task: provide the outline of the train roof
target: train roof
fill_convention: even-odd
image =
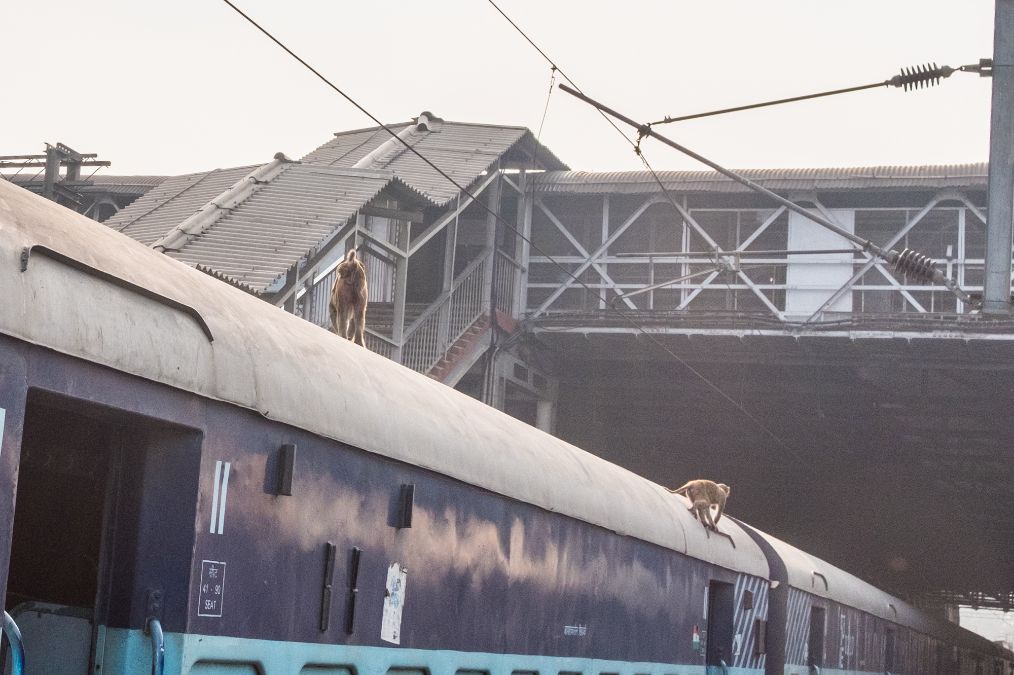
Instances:
[[[747,526],[756,535],[768,544],[784,565],[788,586],[859,610],[880,618],[912,629],[922,633],[989,653],[995,653],[1009,659],[1011,654],[995,645],[985,638],[941,618],[935,617],[825,561],[755,528]]]
[[[264,302],[93,221],[5,181],[0,181],[0,280],[6,299],[0,306],[0,333],[199,395],[239,405],[272,419],[387,457],[432,470],[491,491],[738,571],[761,577],[768,576],[767,560],[758,545],[730,519],[720,525],[734,539],[709,534],[689,513],[685,501],[653,483]]]

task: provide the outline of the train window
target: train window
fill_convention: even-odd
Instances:
[[[766,634],[767,622],[758,618],[754,623],[754,654],[759,656],[766,653]]]
[[[584,674],[579,671],[559,671],[558,675],[582,675]]]
[[[206,660],[196,662],[189,672],[193,675],[259,675],[260,672],[256,665],[249,663],[240,663]]]
[[[539,675],[539,672],[536,670],[513,670],[511,675]]]
[[[458,669],[455,675],[490,675],[489,670],[473,669]]]
[[[300,675],[356,675],[355,669],[350,666],[340,665],[309,664],[300,669]]]
[[[387,675],[430,675],[429,669],[425,668],[399,667],[392,667],[387,670]]]

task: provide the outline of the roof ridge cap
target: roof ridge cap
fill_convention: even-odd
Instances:
[[[228,211],[236,207],[263,185],[271,181],[287,167],[295,162],[280,152],[275,154],[273,160],[258,167],[201,207],[195,213],[188,217],[151,245],[153,249],[163,252],[180,249],[196,237],[205,232]]]

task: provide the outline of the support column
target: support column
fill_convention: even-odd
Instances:
[[[1012,224],[1014,217],[1014,0],[995,0],[995,14],[989,170],[988,187],[988,211],[987,222],[983,313],[993,315],[1010,315]]]
[[[552,434],[554,425],[556,403],[552,400],[544,399],[540,398],[537,402],[536,417],[537,415],[536,427],[544,432]]]
[[[520,192],[517,212],[518,228],[522,235],[517,243],[517,253],[515,258],[522,267],[516,276],[516,291],[514,297],[516,301],[515,318],[523,318],[527,311],[527,288],[530,265],[530,242],[532,231],[532,220],[534,196],[534,182],[530,180],[526,173],[522,171],[519,177],[519,184]],[[531,185],[533,193],[529,196],[529,185]]]
[[[609,237],[609,226],[610,196],[608,194],[603,195],[601,227],[601,246],[606,247],[603,252],[603,256],[608,257],[608,251],[607,244]],[[607,306],[606,296],[607,292],[605,289],[599,289],[599,303],[598,308],[603,311]],[[603,272],[608,273],[608,267],[605,263],[601,263],[601,268]]]
[[[43,196],[52,200],[55,196],[55,185],[59,179],[59,175],[61,154],[55,146],[46,145],[46,155],[44,177]]]
[[[483,302],[487,303],[487,308],[492,314],[492,288],[495,263],[496,246],[497,218],[492,214],[499,213],[500,179],[496,178],[490,185],[487,191],[487,205],[492,213],[487,213],[485,247],[488,255],[483,284]],[[494,169],[499,172],[499,168]]]
[[[407,252],[409,240],[409,221],[399,221],[398,229],[397,246],[406,252],[404,256],[398,255],[396,262],[392,330],[392,340],[395,345],[392,354],[392,360],[403,364],[403,347],[405,324],[408,267],[409,259]]]

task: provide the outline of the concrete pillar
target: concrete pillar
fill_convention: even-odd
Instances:
[[[537,418],[536,427],[544,432],[552,434],[555,421],[555,410],[556,406],[555,401],[546,399],[539,399],[537,403]]]

